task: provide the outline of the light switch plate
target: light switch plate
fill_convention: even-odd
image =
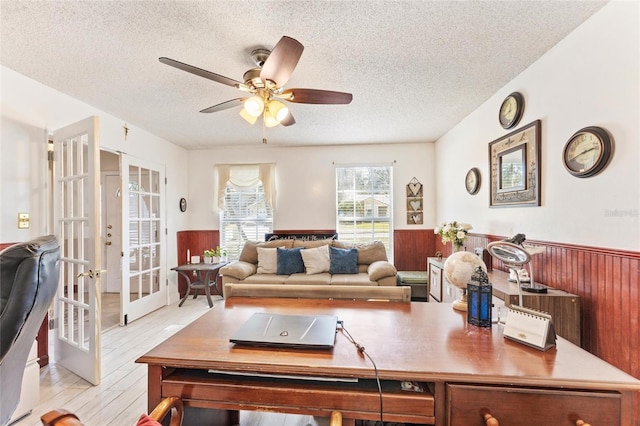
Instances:
[[[21,229],[26,229],[30,227],[30,214],[28,213],[18,213],[18,228]]]

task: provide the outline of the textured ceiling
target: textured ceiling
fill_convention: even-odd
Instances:
[[[161,64],[157,58],[165,56],[241,81],[243,73],[253,66],[249,54],[255,47],[272,47],[284,34],[297,39],[306,48],[286,88],[300,87],[352,92],[354,101],[348,105],[320,105],[288,104],[297,122],[294,126],[266,129],[270,146],[291,146],[327,144],[434,142],[605,4],[597,1],[231,1],[0,1],[0,63],[5,66],[186,148],[199,148],[261,144],[263,130],[261,124],[249,125],[232,109],[210,114],[198,113],[202,109],[242,95],[238,90]]]

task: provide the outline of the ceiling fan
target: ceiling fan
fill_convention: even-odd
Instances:
[[[302,54],[304,47],[299,41],[284,35],[270,52],[268,49],[255,49],[251,55],[256,67],[250,69],[244,73],[242,82],[190,65],[165,57],[159,57],[160,62],[190,73],[236,88],[247,93],[246,97],[232,99],[201,110],[200,113],[212,113],[236,107],[243,106],[240,115],[247,121],[253,125],[262,114],[264,126],[273,127],[280,124],[287,126],[295,124],[295,120],[288,108],[281,100],[295,103],[316,104],[349,104],[352,100],[352,93],[303,88],[284,89]]]

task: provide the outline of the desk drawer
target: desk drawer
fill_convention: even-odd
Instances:
[[[614,392],[596,392],[555,389],[537,389],[513,387],[479,386],[448,384],[447,389],[447,403],[448,419],[447,426],[480,426],[485,424],[480,414],[482,410],[487,410],[502,426],[526,424],[564,426],[575,425],[578,418],[593,425],[621,425],[621,394]]]
[[[340,411],[345,418],[377,420],[379,416],[380,403],[378,390],[374,380],[361,380],[356,383],[346,382],[323,382],[311,380],[242,377],[238,376],[232,377],[191,370],[178,370],[163,380],[161,396],[178,395],[184,399],[186,405],[213,408],[236,410],[259,410],[327,416],[333,411]],[[435,419],[434,398],[430,391],[421,392],[401,391],[400,382],[382,381],[384,414],[385,421],[429,424],[433,424]]]

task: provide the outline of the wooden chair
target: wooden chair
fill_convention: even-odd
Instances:
[[[181,426],[183,418],[184,410],[183,403],[181,399],[177,397],[167,397],[160,402],[148,416],[148,417],[156,422],[160,422],[170,413],[170,421],[169,426]],[[41,421],[44,426],[85,426],[75,414],[63,409],[57,409],[48,412],[41,416]],[[138,425],[151,425],[149,421],[143,422],[142,418],[138,421]]]

